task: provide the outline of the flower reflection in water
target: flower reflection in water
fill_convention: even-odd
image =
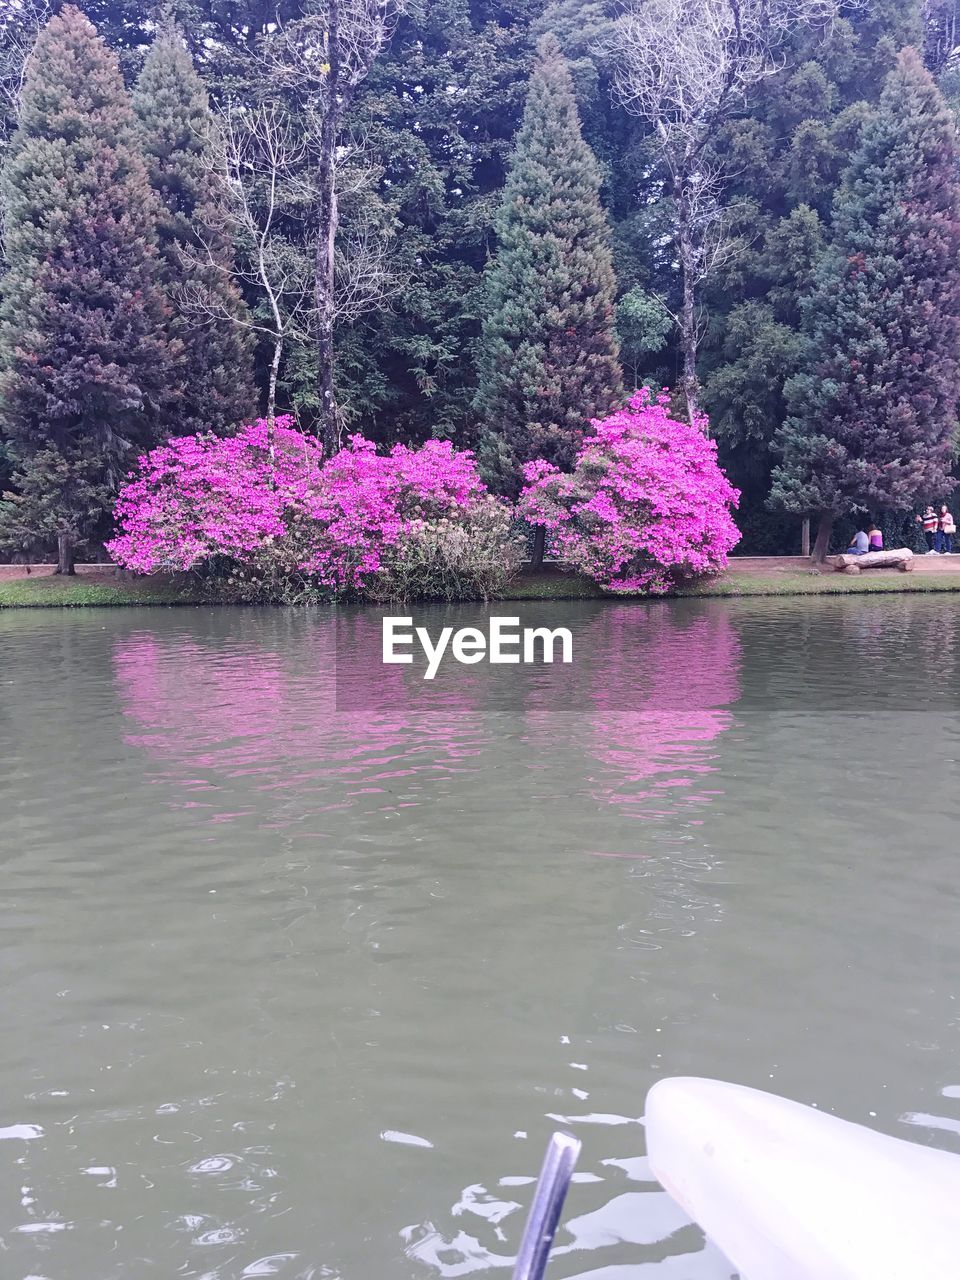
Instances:
[[[332,625],[300,625],[293,640],[286,634],[282,649],[178,634],[136,633],[117,640],[114,651],[115,682],[125,715],[136,728],[124,740],[171,766],[164,775],[199,791],[219,789],[225,782],[242,780],[246,791],[317,790],[315,811],[349,807],[359,795],[393,795],[390,806],[419,803],[415,793],[430,778],[458,770],[487,743],[475,713],[475,688],[471,678],[428,687],[412,669],[380,665],[380,617],[359,615],[350,620],[348,635],[334,638]]]
[[[735,723],[731,707],[740,698],[740,642],[726,610],[710,609],[691,616],[657,604],[640,614],[635,606],[613,606],[598,617],[590,640],[591,650],[604,653],[605,667],[590,689],[589,743],[591,753],[605,768],[594,781],[595,796],[645,817],[668,817],[680,808],[704,803],[717,793],[703,787],[704,779],[716,770],[717,738]]]

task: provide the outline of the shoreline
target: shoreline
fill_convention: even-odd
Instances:
[[[730,598],[773,596],[929,593],[960,592],[960,555],[933,558],[917,555],[913,571],[905,574],[895,569],[876,569],[854,577],[835,572],[830,565],[815,571],[808,559],[799,557],[732,557],[726,573],[676,591],[666,598]],[[176,575],[132,576],[109,565],[81,564],[74,577],[60,578],[53,573],[54,565],[25,566],[0,564],[0,609],[26,608],[139,607],[226,607],[205,598],[192,582]],[[540,572],[522,571],[501,601],[515,601],[647,598],[608,595],[585,577],[548,563]]]

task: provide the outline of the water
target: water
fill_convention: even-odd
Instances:
[[[662,1074],[711,1074],[771,1090],[915,1141],[960,1151],[960,879],[958,875],[960,656],[953,598],[920,597],[529,605],[507,611],[574,631],[573,667],[453,668],[426,687],[415,669],[378,665],[378,615],[220,609],[0,613],[0,981],[0,1271],[6,1280],[84,1280],[257,1277],[427,1280],[509,1270],[546,1137],[562,1116],[586,1144],[550,1274],[560,1280],[726,1280],[732,1269],[649,1179],[641,1120],[646,1089]],[[430,624],[482,622],[484,609],[421,611]]]

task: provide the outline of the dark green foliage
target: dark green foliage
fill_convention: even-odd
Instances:
[[[620,355],[628,388],[637,389],[643,382],[642,372],[652,356],[659,354],[666,348],[674,326],[674,321],[661,302],[638,286],[634,286],[619,299],[616,310],[616,325],[620,348]]]
[[[101,523],[113,491],[105,470],[94,452],[72,442],[63,448],[51,443],[22,456],[14,490],[0,492],[0,545],[29,560],[33,551],[55,549],[63,538],[70,549],[87,542]]]
[[[614,265],[620,297],[617,308],[617,329],[621,342],[621,358],[628,390],[644,384],[657,387],[674,382],[676,374],[675,327],[663,305],[665,301],[675,312],[679,306],[680,283],[673,240],[673,211],[666,197],[652,139],[618,101],[613,87],[612,64],[598,52],[609,40],[615,20],[623,12],[618,0],[550,0],[534,28],[535,33],[551,32],[557,37],[570,70],[584,137],[598,161],[602,178],[601,197],[611,228]]]
[[[217,203],[213,169],[213,125],[207,95],[184,44],[175,31],[169,27],[162,31],[150,50],[136,85],[133,102],[149,179],[156,196],[160,280],[169,302],[170,334],[179,352],[174,376],[180,392],[173,414],[162,426],[170,435],[210,429],[221,431],[249,418],[255,407],[249,317],[232,278],[233,248]]]
[[[832,243],[817,269],[814,290],[804,308],[804,367],[786,383],[788,416],[778,442],[784,458],[774,473],[772,502],[787,510],[839,514],[849,509],[905,511],[922,499],[939,499],[954,487],[949,471],[954,457],[957,401],[960,394],[960,207],[957,182],[957,151],[952,120],[934,83],[913,50],[906,49],[888,78],[878,110],[867,124],[835,200]]]
[[[478,443],[472,401],[476,385],[474,354],[483,310],[483,270],[491,239],[491,224],[522,110],[531,60],[530,21],[539,11],[539,2],[503,7],[469,4],[467,0],[410,0],[388,51],[375,64],[357,99],[356,120],[383,172],[379,196],[390,209],[395,227],[394,267],[404,284],[387,309],[338,334],[338,379],[341,400],[352,422],[370,434],[389,439],[454,438],[468,446]],[[348,234],[352,210],[344,210],[344,228]]]
[[[718,439],[734,452],[744,445],[761,448],[769,438],[771,422],[779,423],[783,417],[782,387],[787,377],[796,370],[800,349],[800,304],[812,286],[814,270],[823,250],[823,229],[815,212],[802,205],[766,231],[760,252],[753,254],[750,266],[753,278],[765,286],[761,296],[740,302],[731,309],[725,327],[721,362],[710,380],[708,403],[712,428]]]
[[[46,26],[28,63],[19,126],[11,142],[3,174],[7,268],[0,307],[0,420],[14,463],[13,485],[26,502],[4,506],[7,540],[22,542],[25,509],[38,537],[79,541],[95,532],[105,495],[127,468],[137,450],[154,443],[169,393],[170,352],[164,336],[167,317],[163,295],[156,284],[155,208],[116,58],[101,42],[89,22],[75,8],[67,7]]]
[[[556,39],[550,34],[542,38],[516,148],[496,221],[497,249],[487,275],[487,307],[483,327],[477,407],[491,433],[499,438],[517,464],[539,457],[569,467],[590,418],[607,413],[623,395],[614,322],[615,281],[606,218],[599,199],[600,173],[591,151],[582,138],[570,76]]]
[[[7,443],[0,434],[0,495],[6,492],[9,488],[11,480],[13,465],[13,461],[10,453],[8,441]]]
[[[920,6],[913,0],[884,0],[873,5],[843,7],[840,18],[821,31],[798,28],[792,47],[785,51],[785,69],[762,87],[746,117],[732,124],[725,146],[724,158],[734,249],[706,292],[711,331],[702,348],[704,402],[718,439],[721,459],[743,492],[739,518],[749,528],[743,550],[799,550],[799,524],[779,548],[775,543],[784,521],[765,510],[771,471],[777,459],[771,446],[785,416],[784,383],[796,370],[800,349],[800,304],[809,292],[816,263],[829,239],[834,195],[900,46],[919,32]]]
[[[596,52],[622,5],[612,0],[407,0],[393,40],[355,96],[349,123],[366,145],[363,163],[379,178],[357,195],[344,194],[341,211],[344,243],[372,221],[390,234],[391,266],[400,282],[381,308],[340,324],[336,333],[337,393],[349,427],[383,440],[447,437],[482,450],[491,471],[513,473],[517,462],[503,425],[474,407],[487,295],[482,272],[495,244],[494,223],[523,112],[536,39],[553,32],[567,60],[584,139],[594,153],[619,287],[615,317],[628,383],[676,384],[678,377],[677,335],[668,317],[679,305],[676,255],[669,208],[651,139],[610,97],[611,68]],[[797,551],[800,517],[767,511],[775,436],[787,414],[783,386],[802,367],[801,309],[831,238],[835,194],[900,48],[920,45],[953,111],[960,111],[960,80],[954,50],[958,0],[842,0],[838,18],[818,30],[796,26],[778,74],[765,81],[726,130],[714,159],[722,164],[731,250],[706,286],[699,374],[722,460],[742,492],[743,550]],[[132,86],[148,57],[137,95],[150,153],[148,167],[162,199],[159,227],[163,292],[177,303],[165,318],[181,363],[160,379],[144,374],[142,410],[109,411],[96,457],[109,483],[135,434],[236,419],[249,399],[247,364],[244,333],[230,322],[201,325],[178,304],[183,290],[218,295],[221,318],[241,304],[220,270],[187,279],[181,248],[197,251],[197,229],[224,265],[232,250],[219,233],[199,166],[206,112],[202,89],[178,45],[154,35],[175,20],[214,101],[279,97],[296,112],[295,96],[263,75],[261,39],[271,27],[302,15],[300,0],[89,0],[84,8]],[[19,0],[0,9],[0,151],[10,138],[22,58],[37,22],[64,9],[63,0]],[[278,399],[310,417],[316,411],[314,350],[292,336],[285,349]],[[7,292],[27,302],[8,304],[1,334],[14,322],[35,333],[42,308],[34,300],[40,268],[27,275],[22,243]],[[25,489],[26,445],[9,424],[12,402],[0,418],[0,491],[11,487],[15,465]],[[84,242],[73,276],[101,269],[99,250]],[[36,466],[36,492],[53,491],[57,470],[49,457]],[[149,258],[150,231],[134,216],[134,240]],[[149,288],[137,304],[142,317],[157,314],[158,298]],[[43,160],[52,199],[63,178]],[[254,313],[263,299],[246,284],[246,301]],[[294,240],[310,226],[295,217]],[[114,265],[104,259],[102,271],[114,280]],[[184,391],[179,412],[171,392]]]

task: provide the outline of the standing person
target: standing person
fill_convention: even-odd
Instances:
[[[933,554],[936,549],[937,535],[939,527],[939,518],[933,506],[928,504],[924,510],[923,514],[916,517],[916,521],[922,525],[924,537],[927,545],[927,554]]]
[[[938,533],[939,543],[938,551],[943,554],[951,554],[953,547],[953,537],[956,531],[955,521],[947,505],[943,503],[940,508]]]
[[[881,531],[874,522],[870,522],[867,529],[869,552],[883,551],[883,536]]]

